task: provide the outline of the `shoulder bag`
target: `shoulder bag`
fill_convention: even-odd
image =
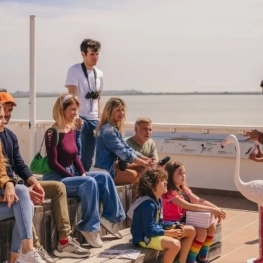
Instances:
[[[40,149],[33,159],[30,164],[30,169],[32,173],[41,174],[47,174],[51,172],[51,170],[48,164],[48,161],[47,156],[43,157],[42,158],[41,151],[45,138],[45,134],[44,137],[40,147]],[[56,145],[58,145],[59,139],[59,134],[57,130],[58,129],[53,128],[52,129],[56,131],[57,135],[57,140]]]

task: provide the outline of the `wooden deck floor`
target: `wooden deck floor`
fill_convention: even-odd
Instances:
[[[225,208],[228,217],[222,222],[223,242],[223,249],[222,256],[214,260],[213,263],[244,263],[247,259],[257,257],[259,252],[258,228],[258,218],[257,205],[243,198],[221,196],[203,195],[204,198],[215,203],[219,206]],[[117,240],[112,237],[104,237],[103,240],[105,243],[103,248],[91,248],[91,257],[86,259],[56,259],[56,263],[90,263],[107,262],[110,260],[103,258],[99,258],[98,255],[103,249],[112,247],[121,243],[127,242],[131,237],[128,229],[123,230],[124,238],[121,240]],[[109,262],[124,263],[133,261],[120,259],[115,259]]]

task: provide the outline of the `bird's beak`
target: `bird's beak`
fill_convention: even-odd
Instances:
[[[221,148],[223,149],[225,145],[225,141],[224,139],[221,143]]]

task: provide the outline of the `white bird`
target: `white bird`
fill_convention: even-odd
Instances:
[[[248,182],[243,182],[240,177],[240,148],[239,143],[235,135],[229,135],[226,139],[222,141],[221,146],[223,147],[227,145],[228,144],[234,144],[236,148],[236,164],[235,171],[234,180],[236,187],[244,197],[258,204],[259,212],[259,258],[257,259],[251,259],[247,261],[247,263],[251,262],[256,263],[263,263],[262,244],[263,236],[263,232],[260,230],[263,229],[263,180],[256,180]]]

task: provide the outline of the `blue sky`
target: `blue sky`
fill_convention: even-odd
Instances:
[[[98,0],[94,1],[78,0],[74,1],[64,0],[52,1],[22,0],[17,1],[0,1],[0,87],[12,91],[29,89],[29,14],[36,14],[37,91],[65,91],[64,84],[68,67],[81,61],[79,45],[84,38],[93,38],[101,41],[102,47],[98,67],[104,71],[105,79],[105,89],[135,89],[145,91],[247,91],[260,91],[259,84],[263,78],[263,51],[262,47],[263,39],[263,2],[259,0],[223,0],[219,1],[201,0],[196,1],[184,0],[110,0]]]

